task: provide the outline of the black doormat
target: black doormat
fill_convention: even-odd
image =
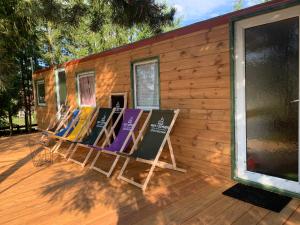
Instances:
[[[241,184],[237,184],[223,192],[223,194],[230,197],[258,206],[275,212],[279,212],[290,202],[291,198],[274,193],[264,190],[249,186],[248,186]]]

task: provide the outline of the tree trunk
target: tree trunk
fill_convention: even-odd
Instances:
[[[30,107],[28,112],[29,120],[29,131],[31,131],[32,127],[32,118],[31,107]]]
[[[25,72],[24,63],[25,65],[25,60],[23,59],[20,60],[21,66],[21,88],[23,93],[22,94],[23,104],[22,104],[24,108],[24,118],[25,126],[25,130],[28,131],[28,110],[27,110],[28,108],[26,92],[25,75],[26,75]]]
[[[9,116],[8,114],[9,123],[10,137],[13,133],[13,126],[12,115],[11,111],[8,112]]]

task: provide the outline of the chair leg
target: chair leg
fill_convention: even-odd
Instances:
[[[118,174],[118,179],[122,179],[123,175],[124,172],[130,160],[130,158],[126,158],[126,161],[124,163],[119,175]]]
[[[77,144],[71,153],[68,159],[68,161],[71,161],[73,158],[73,156],[77,150],[79,146],[78,144]]]
[[[61,146],[62,142],[60,139],[56,144],[52,147],[51,152],[56,153],[57,153],[60,146]]]
[[[99,151],[93,161],[90,167],[90,168],[100,172],[104,174],[108,177],[110,177],[120,157],[119,155],[116,155],[116,158],[114,160],[114,161],[111,166],[108,172],[101,169],[95,166],[95,164],[99,157],[101,153],[101,151]],[[111,154],[113,155],[115,156],[115,154]]]
[[[175,158],[173,148],[171,142],[170,137],[168,137],[167,141],[170,154],[173,167],[176,168],[177,167]]]
[[[66,154],[63,154],[63,156],[66,160],[68,158],[69,154],[69,153],[73,147],[74,145],[74,143],[72,143],[67,150]]]
[[[85,166],[93,151],[93,148],[91,148],[90,147],[89,152],[86,157],[83,163],[82,162],[82,167],[86,167]]]
[[[152,175],[154,171],[156,165],[156,161],[155,163],[153,163],[149,172],[144,183],[142,187],[142,190],[145,191]]]
[[[91,169],[95,167],[94,166],[101,153],[101,151],[98,151],[90,167]]]
[[[121,156],[117,155],[109,171],[107,175],[107,177],[110,177],[118,161],[120,157]]]

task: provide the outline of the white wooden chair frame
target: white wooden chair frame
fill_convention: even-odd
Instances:
[[[72,107],[69,107],[65,114],[64,115],[61,119],[60,121],[57,119],[57,114],[58,116],[62,109],[62,107],[60,107],[59,111],[56,113],[55,118],[52,119],[49,124],[46,130],[38,129],[44,133],[40,139],[40,143],[44,143],[44,140],[49,136],[47,135],[52,135],[56,134],[63,126],[65,128],[67,123],[66,123],[70,117],[71,113]],[[59,121],[59,123],[54,131],[50,131],[51,128],[55,126]]]
[[[67,150],[65,155],[64,153],[58,151],[61,145],[64,141],[68,141],[68,138],[64,136],[63,137],[59,137],[57,136],[55,137],[59,140],[58,141],[54,147],[52,149],[53,152],[58,154],[64,157],[65,158],[67,158],[71,150],[76,143],[77,142],[81,141],[85,134],[86,133],[90,130],[89,129],[91,122],[91,117],[94,117],[95,114],[99,108],[100,107],[96,107],[88,116],[84,123],[83,124],[82,128],[78,133],[74,139],[75,140],[72,140],[71,144]],[[66,133],[70,133],[69,132],[72,126],[75,130],[76,124],[76,123],[80,118],[82,111],[80,111],[80,112]]]
[[[148,164],[152,165],[151,166],[150,170],[145,180],[142,184],[135,181],[127,178],[123,176],[123,174],[131,158],[130,156],[125,157],[127,158],[122,168],[118,177],[118,179],[121,179],[140,188],[144,191],[145,191],[152,175],[156,166],[161,168],[165,168],[175,170],[181,172],[186,172],[186,170],[177,167],[173,149],[170,138],[170,133],[173,127],[179,113],[179,109],[178,109],[174,111],[174,116],[166,134],[161,144],[158,152],[154,160],[147,160],[139,158],[136,158],[136,161]],[[144,123],[142,128],[129,154],[132,154],[137,148],[137,146],[140,140],[142,141],[144,132],[147,126],[149,121],[152,114],[152,109]],[[166,143],[167,142],[169,149],[172,163],[171,164],[166,162],[160,161],[159,160],[161,154],[163,150]]]
[[[68,157],[68,161],[71,161],[83,167],[85,166],[93,151],[93,148],[87,145],[81,143],[77,143],[69,158]],[[114,107],[106,122],[101,131],[98,135],[96,139],[93,144],[93,145],[97,145],[100,139],[103,135],[104,133],[105,137],[105,141],[104,141],[102,146],[104,146],[105,143],[109,141],[109,137],[108,126],[111,121],[112,117],[114,114],[116,109]],[[89,148],[89,151],[83,162],[81,162],[73,158],[74,155],[78,148],[79,147]],[[99,109],[92,121],[90,125],[91,125],[94,120],[96,119],[100,109]],[[122,110],[118,118],[118,119],[122,116],[123,112],[123,108]],[[88,135],[87,133],[86,135]]]
[[[79,118],[79,116],[81,112],[79,110],[79,112],[73,120],[71,124],[70,125],[70,126],[65,132],[62,137],[60,137],[53,133],[49,133],[47,136],[47,138],[57,140],[63,138],[64,138],[68,135],[69,135],[70,130],[73,128],[75,128],[77,122]],[[51,149],[51,153],[54,153],[57,147],[58,148],[59,148],[58,141]],[[73,113],[70,113],[66,119],[67,122],[73,115]]]
[[[108,177],[110,177],[120,157],[120,155],[115,152],[110,151],[105,149],[105,147],[101,151],[100,149],[93,161],[90,167],[90,169],[93,169],[107,176]],[[95,164],[100,156],[101,153],[105,153],[110,155],[115,156],[115,158],[108,171],[105,171],[100,168],[95,166]],[[141,116],[142,116],[143,110],[141,110],[136,119],[136,120],[132,126],[132,127],[125,140],[119,152],[123,152],[125,150],[126,144],[129,140],[130,136],[132,139],[134,144],[135,142],[135,138],[134,131],[139,121]],[[116,137],[114,129],[118,123],[119,119],[119,117],[114,124],[111,130],[108,138],[109,141],[111,136],[113,136],[115,139]],[[104,147],[105,146],[106,146],[107,143],[105,143]]]

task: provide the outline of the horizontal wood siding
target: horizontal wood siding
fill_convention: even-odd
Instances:
[[[55,115],[57,110],[56,107],[55,83],[54,70],[50,70],[40,74],[33,74],[33,78],[34,80],[38,80],[43,79],[45,82],[45,96],[46,106],[38,106],[35,101],[35,103],[37,124],[38,124],[38,128],[42,129],[46,129],[50,121]],[[35,89],[34,94],[36,94],[36,86]],[[37,99],[36,96],[35,99]]]
[[[130,72],[131,61],[158,56],[160,60],[160,95],[162,108],[179,108],[181,111],[172,136],[175,154],[180,162],[189,168],[204,174],[230,179],[230,106],[229,37],[228,25],[223,25],[207,30],[203,30],[124,52],[84,62],[70,64],[66,69],[67,78],[68,98],[72,105],[76,105],[76,90],[75,77],[78,72],[94,71],[96,75],[96,100],[99,105],[108,106],[108,95],[113,92],[128,92],[130,108],[132,106]],[[54,91],[50,91],[54,86],[53,81],[47,84],[47,107],[42,109],[38,107],[38,118],[42,118],[45,109],[50,115],[55,113],[55,103]],[[53,72],[47,76],[54,77]]]

